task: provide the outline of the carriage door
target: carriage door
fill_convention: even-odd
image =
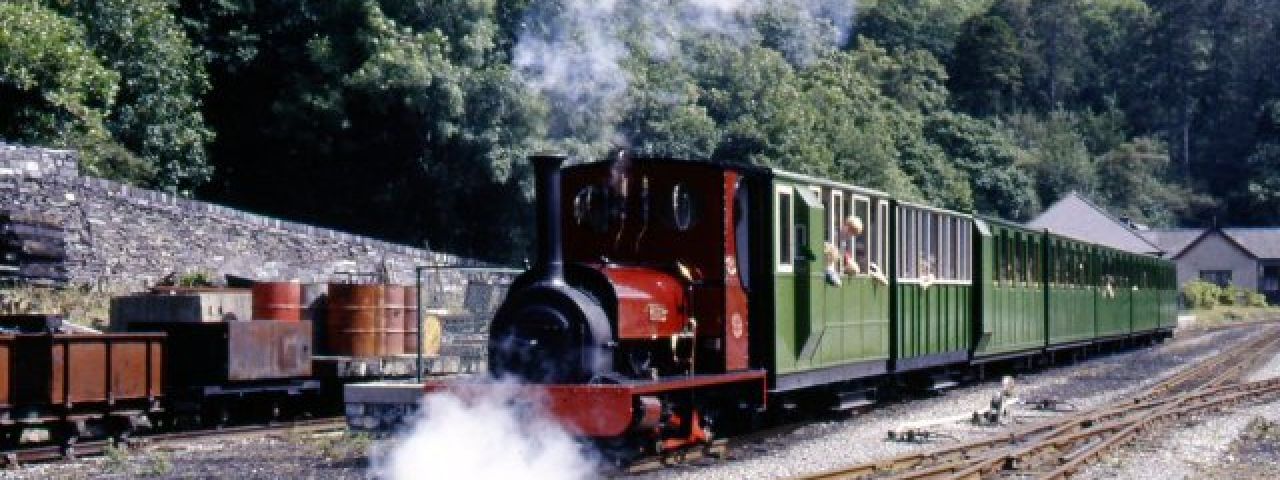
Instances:
[[[796,327],[798,355],[798,363],[803,366],[812,365],[812,361],[820,342],[825,293],[823,244],[825,236],[824,214],[820,191],[806,187],[796,187],[795,223],[796,261],[795,265],[796,283]]]

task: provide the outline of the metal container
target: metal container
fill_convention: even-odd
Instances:
[[[334,283],[329,285],[328,292],[326,328],[326,345],[328,353],[336,355],[347,355],[361,357],[372,357],[381,355],[383,312],[383,286],[374,284],[346,284]]]
[[[383,293],[383,331],[382,336],[381,355],[396,355],[404,353],[405,320],[406,321],[405,291],[402,286],[389,284],[384,286]]]
[[[129,323],[138,322],[213,322],[249,320],[252,312],[252,292],[248,289],[198,289],[167,287],[154,289],[151,293],[116,297],[111,300],[110,315],[113,329],[119,331],[127,331]]]
[[[71,409],[84,404],[104,404],[110,406],[126,403],[151,404],[163,395],[163,378],[164,334],[118,334],[20,334],[15,337],[13,351],[16,358],[22,358],[22,368],[13,370],[12,385],[13,402],[19,405],[40,406],[45,405]]]
[[[263,320],[250,322],[134,324],[135,331],[141,330],[164,332],[168,338],[169,351],[165,363],[169,385],[179,388],[217,386],[224,386],[230,383],[308,377],[311,373],[312,335],[312,322]]]
[[[298,321],[302,320],[304,304],[302,302],[302,286],[296,282],[261,282],[254,284],[252,290],[253,320]]]
[[[5,314],[0,316],[0,328],[11,331],[9,333],[57,333],[64,323],[63,315],[45,314]]]
[[[419,315],[417,290],[417,286],[404,286],[405,298],[405,330],[403,346],[404,353],[409,354],[417,354],[419,336],[418,333],[418,327],[420,320]]]

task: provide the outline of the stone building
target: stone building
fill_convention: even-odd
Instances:
[[[1166,251],[1168,256],[1177,263],[1179,285],[1197,279],[1224,286],[1231,285],[1260,292],[1267,296],[1269,303],[1280,303],[1280,228],[1227,228],[1173,229],[1153,230],[1138,232],[1143,236]]]

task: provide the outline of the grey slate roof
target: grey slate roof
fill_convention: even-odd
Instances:
[[[1207,231],[1203,228],[1178,228],[1176,229],[1155,229],[1136,232],[1142,237],[1165,252],[1169,258],[1176,257]]]
[[[1239,227],[1235,228],[1221,228],[1222,233],[1258,259],[1280,259],[1280,227],[1264,227],[1252,228]]]
[[[1028,227],[1038,229],[1048,229],[1057,234],[1083,241],[1090,242],[1133,253],[1156,255],[1164,254],[1163,250],[1140,236],[1133,230],[1075,192],[1071,192],[1056,202],[1029,223]]]

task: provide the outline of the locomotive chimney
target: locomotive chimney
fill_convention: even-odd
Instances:
[[[540,280],[555,283],[564,283],[564,265],[561,235],[561,180],[560,169],[567,156],[563,154],[537,154],[529,158],[535,169],[535,176],[538,243],[537,258],[534,267]]]

